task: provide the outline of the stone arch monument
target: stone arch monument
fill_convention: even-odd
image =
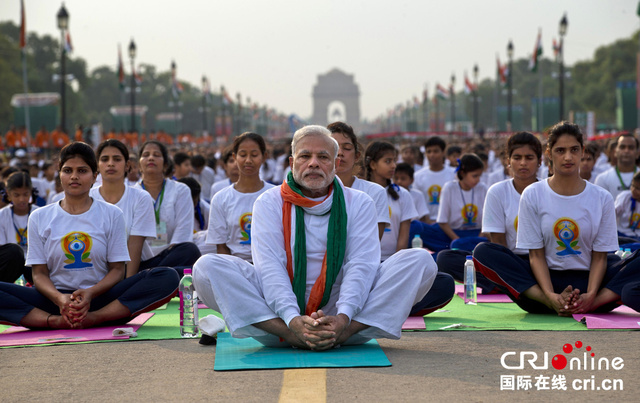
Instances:
[[[360,93],[358,85],[354,81],[354,76],[346,73],[336,68],[325,74],[318,75],[318,82],[313,88],[313,110],[312,123],[325,126],[328,124],[338,120],[350,124],[357,132],[360,125],[360,110],[359,99]]]

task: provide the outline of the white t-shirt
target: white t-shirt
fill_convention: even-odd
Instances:
[[[631,183],[633,176],[637,170],[637,169],[632,172],[620,173],[620,179],[614,166],[600,174],[596,177],[595,184],[609,191],[614,199],[614,201],[621,192],[630,188]]]
[[[12,214],[12,205],[8,205],[0,209],[0,245],[12,243],[20,245],[26,253],[28,242],[28,219],[31,214],[21,216]],[[19,243],[21,239],[20,234],[26,237],[24,246]],[[35,205],[31,205],[31,212],[32,212],[39,207]]]
[[[211,186],[210,193],[210,200],[212,200],[216,193],[225,188],[233,184],[230,179],[226,178],[224,179],[216,182]]]
[[[415,189],[409,189],[409,193],[411,194],[417,214],[417,219],[419,219],[430,214],[429,210],[427,206],[425,198],[422,192]]]
[[[160,237],[160,227],[166,226],[166,243],[161,244],[155,240],[149,240],[148,238],[143,247],[142,256],[143,261],[156,256],[172,244],[177,244],[187,242],[192,242],[193,238],[194,208],[189,187],[183,183],[172,180],[165,180],[165,187],[161,205],[160,204],[160,195],[154,203],[154,210],[159,208],[159,218],[160,224],[156,223],[156,235]],[[143,183],[141,182],[134,187],[137,188],[142,188]]]
[[[384,261],[396,252],[400,226],[403,221],[416,219],[418,215],[416,210],[410,192],[403,188],[392,184],[396,188],[399,198],[395,200],[385,191],[387,195],[388,208],[390,213],[391,223],[390,227],[385,228],[381,242],[381,261]]]
[[[600,187],[587,182],[585,188],[580,194],[572,196],[563,196],[556,193],[549,187],[548,178],[528,186],[523,192],[519,206],[517,241],[517,248],[530,250],[544,248],[548,267],[552,270],[589,270],[592,251],[605,252],[618,250],[614,201],[609,193]]]
[[[251,233],[253,206],[257,198],[267,190],[273,187],[273,185],[263,181],[263,188],[257,192],[251,193],[242,193],[237,191],[234,186],[229,186],[218,192],[213,198],[210,211],[209,223],[206,244],[225,244],[230,250],[232,255],[236,256],[248,261],[252,261],[251,250]]]
[[[495,184],[488,189],[485,200],[482,218],[482,232],[487,233],[501,233],[505,234],[507,246],[512,251],[517,254],[527,254],[528,250],[517,249],[516,245],[518,221],[518,212],[521,195],[516,190],[513,184],[513,179],[508,179]]]
[[[378,240],[377,219],[371,198],[360,191],[349,188],[343,188],[347,217],[347,232],[345,254],[342,267],[333,286],[332,293],[338,293],[336,305],[338,314],[342,313],[352,318],[362,310],[374,281],[380,261],[380,249]],[[287,324],[300,312],[286,268],[286,254],[284,246],[282,208],[283,202],[279,185],[263,193],[255,202],[252,229],[252,249],[253,261],[261,279],[265,300],[271,310]],[[311,209],[326,213],[317,215],[305,212],[304,217],[307,257],[307,274],[306,301],[308,301],[311,289],[321,272],[322,261],[327,250],[327,234],[330,215],[324,211],[332,201],[332,196],[319,205]],[[295,251],[295,208],[292,207],[292,216],[291,251]]]
[[[202,170],[200,174],[191,173],[190,176],[197,180],[201,187],[201,196],[205,201],[209,202],[211,199],[211,188],[215,181],[215,172],[209,166],[205,165]]]
[[[453,180],[445,184],[441,194],[440,207],[437,219],[437,223],[448,223],[453,230],[460,229],[464,230],[481,228],[484,203],[487,191],[487,187],[482,183],[478,183],[472,190],[462,190],[458,180]]]
[[[376,183],[360,179],[356,177],[351,187],[352,188],[364,192],[372,198],[375,206],[378,223],[384,223],[387,228],[390,224],[390,215],[386,189]]]
[[[200,223],[195,211],[196,207],[194,205],[194,233],[201,231],[207,231],[209,224],[210,208],[210,204],[206,201],[200,198],[199,203],[201,212],[203,220],[204,228],[200,228]]]
[[[455,179],[456,177],[455,172],[450,168],[446,167],[441,170],[436,172],[432,171],[428,168],[425,168],[415,173],[413,187],[423,193],[426,202],[430,212],[429,216],[431,220],[436,220],[438,216],[439,205],[443,187],[446,183]]]
[[[123,214],[120,209],[112,205],[94,199],[89,211],[76,215],[72,215],[63,210],[58,202],[36,210],[30,215],[28,237],[29,249],[25,265],[46,264],[52,282],[57,289],[68,290],[86,289],[96,284],[108,273],[108,262],[126,262],[130,261],[127,247]]]
[[[640,203],[637,202],[633,203],[630,190],[625,190],[619,194],[615,201],[615,207],[617,223],[617,230],[621,233],[627,236],[634,237],[640,236]]]
[[[488,188],[497,183],[508,179],[511,178],[510,175],[504,173],[504,170],[501,164],[501,168],[498,170],[494,171],[488,176],[488,180],[486,184]]]
[[[156,238],[156,229],[154,212],[153,207],[153,201],[150,194],[141,188],[125,186],[125,190],[119,201],[115,204],[123,213],[127,238],[131,235],[152,238]],[[90,196],[95,200],[106,202],[100,193],[100,187],[95,188],[90,189]]]

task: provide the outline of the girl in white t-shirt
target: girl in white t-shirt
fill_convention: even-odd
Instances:
[[[355,176],[356,162],[360,160],[361,156],[360,145],[359,145],[355,134],[350,126],[342,122],[334,122],[326,127],[331,131],[333,138],[339,143],[339,149],[337,159],[336,174],[345,186],[361,191],[369,195],[374,201],[378,223],[378,228],[379,238],[382,239],[385,228],[390,225],[390,220],[389,205],[385,189],[381,186],[375,183],[360,179]]]
[[[396,167],[397,151],[391,143],[377,141],[369,144],[365,152],[365,163],[366,179],[386,188],[390,215],[391,226],[385,230],[381,242],[381,256],[382,262],[399,250],[409,248],[409,232],[411,220],[416,219],[418,214],[416,210],[411,196],[407,190],[396,185],[391,182]]]
[[[212,200],[215,194],[224,188],[231,185],[237,181],[239,176],[238,166],[235,158],[233,155],[233,151],[232,147],[227,147],[223,152],[221,157],[221,161],[224,168],[224,172],[226,173],[226,177],[220,180],[213,183],[210,192]]]
[[[149,271],[124,279],[125,262],[129,260],[126,244],[125,226],[122,211],[112,205],[92,199],[89,193],[97,175],[97,160],[90,146],[81,142],[74,142],[64,147],[60,153],[59,173],[65,196],[59,203],[49,205],[34,211],[29,218],[29,247],[27,263],[33,267],[34,288],[0,282],[0,322],[32,328],[88,328],[107,322],[114,323],[125,323],[138,314],[151,310],[167,302],[177,291],[179,279],[174,270],[163,268]]]
[[[188,186],[173,180],[165,178],[164,173],[170,165],[170,161],[166,147],[158,141],[151,140],[144,143],[140,150],[140,168],[142,175],[140,182],[135,186],[147,191],[154,202],[154,212],[156,227],[156,239],[146,240],[142,253],[141,270],[154,267],[174,267],[180,275],[185,267],[191,267],[200,256],[199,248],[193,243],[193,205]]]
[[[528,261],[528,250],[516,249],[516,236],[518,217],[518,211],[521,194],[526,187],[537,181],[536,174],[541,162],[542,147],[540,141],[532,134],[528,132],[518,132],[511,136],[507,141],[506,168],[512,173],[513,178],[498,182],[489,188],[485,199],[482,220],[482,232],[488,235],[490,243],[481,243],[473,250],[483,252],[484,248],[504,250],[504,252],[510,251]],[[466,255],[472,255],[471,250],[455,250],[451,249],[440,252],[437,259],[438,269],[450,274],[457,280],[463,283],[463,269]],[[477,283],[483,289],[483,293],[495,292],[499,291],[495,284],[477,272]]]
[[[28,219],[32,211],[39,208],[30,202],[34,199],[31,179],[28,173],[23,171],[19,171],[11,174],[6,181],[6,192],[7,198],[10,204],[0,209],[0,245],[14,244],[19,246],[23,256],[26,257],[28,245]],[[13,282],[23,274],[28,281],[32,281],[29,268],[25,272],[24,259],[21,265],[12,264],[6,267],[0,274],[0,281]]]
[[[448,182],[443,187],[440,199],[440,204],[437,221],[442,231],[453,241],[463,237],[477,236],[480,232],[484,202],[487,190],[486,186],[480,181],[484,168],[482,160],[474,154],[464,154],[459,161],[456,180]]]
[[[138,272],[141,260],[143,246],[147,238],[153,239],[156,235],[153,208],[153,202],[149,194],[140,188],[131,187],[126,185],[128,172],[131,168],[128,149],[123,143],[116,139],[108,139],[99,145],[97,150],[98,168],[102,178],[101,186],[91,188],[90,195],[96,200],[100,200],[114,205],[122,210],[124,215],[127,244],[130,260],[126,265],[126,277],[130,277]]]
[[[252,261],[251,250],[251,228],[253,204],[258,197],[268,189],[274,186],[260,179],[260,169],[264,161],[266,153],[266,145],[262,136],[251,132],[246,132],[234,139],[233,146],[233,157],[238,165],[239,175],[236,183],[223,189],[215,194],[212,200],[210,208],[209,225],[206,244],[216,245],[217,253],[236,256],[250,262]]]
[[[608,257],[607,253],[618,249],[614,203],[609,192],[580,178],[579,168],[583,150],[583,136],[578,126],[567,122],[561,122],[551,128],[546,152],[552,164],[554,175],[550,178],[531,184],[523,191],[519,206],[516,248],[529,250],[529,261],[518,258],[511,251],[489,250],[477,250],[474,256],[476,268],[486,277],[505,290],[520,307],[529,312],[540,313],[556,313],[561,316],[597,311],[608,311],[614,308],[621,299],[622,289],[631,279],[640,275],[640,262],[635,255],[621,263],[614,255]]]

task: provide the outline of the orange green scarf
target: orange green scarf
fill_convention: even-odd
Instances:
[[[328,301],[331,294],[331,290],[343,263],[346,246],[346,232],[347,218],[343,189],[335,178],[326,197],[333,195],[327,234],[327,248],[322,265],[321,273],[312,288],[308,303],[305,308],[305,301],[307,270],[306,235],[304,220],[304,207],[309,208],[321,204],[326,198],[322,201],[313,201],[305,197],[290,172],[281,187],[281,194],[283,198],[283,217],[284,239],[287,261],[287,271],[293,287],[301,313],[309,315],[324,306]],[[291,227],[292,205],[296,210],[296,216],[293,258],[291,248]]]

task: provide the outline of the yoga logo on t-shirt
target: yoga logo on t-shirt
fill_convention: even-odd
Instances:
[[[630,219],[630,220],[629,228],[634,231],[639,228],[638,227],[640,223],[640,214],[638,213],[633,213]]]
[[[517,233],[518,225],[518,216],[517,214],[514,220],[514,228],[516,231]]]
[[[63,262],[68,264],[62,267],[66,269],[78,269],[92,267],[91,259],[89,258],[92,246],[92,242],[91,238],[88,234],[81,232],[71,232],[62,237],[61,244],[62,248],[67,259]]]
[[[470,203],[463,206],[461,210],[461,214],[463,218],[463,226],[472,226],[476,225],[476,221],[478,213],[478,209],[476,205]]]
[[[239,224],[241,231],[242,240],[239,243],[242,245],[251,245],[251,229],[252,213],[248,212],[241,215],[239,220]]]
[[[386,226],[385,227],[383,232],[391,232],[391,228]],[[392,215],[392,211],[391,206],[388,207],[389,211],[389,217],[393,216]]]
[[[440,186],[436,184],[435,184],[428,188],[429,205],[439,205],[439,198],[441,190]]]
[[[579,246],[577,246],[579,237],[579,228],[576,222],[569,218],[564,217],[557,220],[553,227],[555,236],[558,244],[557,250],[560,252],[555,253],[559,256],[580,255]]]

